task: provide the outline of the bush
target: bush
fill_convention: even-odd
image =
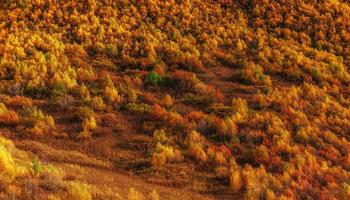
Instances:
[[[154,189],[149,195],[150,199],[151,200],[160,200],[160,198],[158,194]]]
[[[58,104],[60,108],[64,109],[68,109],[69,108],[74,104],[75,100],[73,96],[69,95],[66,95],[59,97],[56,99],[55,100],[57,104]]]
[[[68,193],[68,199],[71,200],[92,200],[92,196],[90,191],[90,187],[87,185],[80,182],[74,181],[69,183],[68,183],[67,187]]]
[[[158,153],[154,153],[152,156],[152,158],[151,163],[152,167],[158,168],[159,167],[163,167],[166,163],[166,158],[165,154]]]
[[[242,169],[241,173],[242,179],[244,183],[244,186],[246,191],[245,195],[246,199],[259,199],[259,197],[261,194],[262,183],[258,179],[257,174],[255,169],[249,165],[247,165]]]
[[[155,149],[155,152],[158,153],[165,155],[165,156],[167,160],[171,160],[174,159],[175,155],[175,151],[174,151],[173,147],[172,147],[168,145],[164,145],[158,142]]]
[[[89,101],[90,99],[90,92],[88,87],[86,86],[84,85],[86,84],[82,84],[79,88],[79,90],[78,90],[80,98],[84,101]]]
[[[151,72],[147,74],[145,81],[145,83],[150,85],[157,86],[162,85],[164,82],[163,78],[157,73],[155,72]]]
[[[32,172],[36,175],[37,175],[43,171],[43,167],[40,162],[39,162],[37,158],[33,159],[31,164],[32,168]]]
[[[119,84],[119,87],[118,87],[120,91],[126,98],[127,102],[136,102],[138,97],[137,94],[137,92],[134,87],[135,83],[134,81],[133,81],[128,77],[125,84]]]
[[[8,110],[6,106],[2,103],[0,103],[0,123],[6,125],[13,125],[18,123],[19,121],[19,117],[17,113],[11,110]]]
[[[232,160],[231,161],[231,167],[230,172],[231,170],[230,179],[230,184],[232,191],[237,192],[241,189],[242,185],[241,175],[239,166],[237,164],[234,159]]]
[[[106,49],[106,53],[108,57],[113,58],[117,57],[119,55],[119,51],[117,47],[113,45],[107,45]]]
[[[272,190],[268,189],[267,190],[265,193],[265,199],[268,200],[276,200],[277,198],[275,194]]]
[[[44,169],[40,175],[40,178],[42,178],[41,186],[47,190],[57,192],[55,191],[63,190],[65,187],[66,186],[64,180],[65,172],[60,169],[50,165],[49,166],[45,166],[43,167]]]
[[[67,89],[65,85],[62,83],[57,83],[53,85],[51,91],[51,96],[54,97],[62,96],[66,94],[67,93]]]
[[[57,132],[54,120],[52,116],[44,116],[42,119],[38,120],[35,121],[35,123],[34,127],[27,130],[31,135],[39,136],[50,135],[56,135],[57,133]]]
[[[149,113],[152,109],[151,105],[145,104],[128,103],[125,107],[127,110],[138,113]]]
[[[180,151],[173,148],[171,145],[163,144],[159,141],[158,141],[155,147],[154,153],[153,153],[151,162],[152,166],[153,167],[157,168],[159,167],[163,167],[168,161],[173,162],[179,162],[183,160],[183,157]],[[156,135],[154,140],[157,141],[157,140],[161,140],[165,143],[167,140],[163,134],[162,131],[156,131],[155,134]]]
[[[17,150],[12,142],[13,141],[8,140],[4,138],[0,137],[0,175],[6,176],[6,177],[10,178],[11,182],[15,177],[23,175],[27,172],[26,168],[25,168],[20,164],[24,164],[22,163],[17,161],[15,156],[16,156],[15,152]],[[0,177],[1,180],[4,177]]]
[[[202,145],[198,143],[194,143],[190,145],[188,149],[188,154],[193,157],[197,160],[201,161],[202,162],[207,162],[208,158],[208,157],[205,151],[204,150]]]
[[[269,76],[264,74],[263,69],[261,66],[253,64],[249,64],[245,69],[241,69],[238,73],[235,73],[231,78],[233,81],[237,81],[242,83],[243,84],[259,84],[264,85],[271,86],[272,83],[270,78]]]
[[[3,144],[0,144],[0,169],[2,173],[5,173],[9,175],[10,176],[15,176],[16,174],[16,168],[15,163],[11,154],[5,147]]]
[[[22,96],[8,97],[8,96],[4,98],[4,103],[5,103],[7,107],[16,108],[24,108],[33,106],[33,100],[30,98],[29,98]]]
[[[106,86],[104,90],[104,94],[107,100],[108,101],[112,103],[119,103],[121,100],[121,98],[117,89],[113,86]]]
[[[208,104],[212,103],[212,99],[208,98],[208,96],[201,95],[197,95],[190,93],[185,93],[183,97],[181,98],[181,102],[188,104],[195,105],[210,105]]]
[[[92,81],[96,79],[96,78],[93,68],[90,66],[86,67],[79,67],[77,70],[77,80],[81,82],[83,82]]]
[[[247,102],[243,99],[239,98],[236,98],[232,100],[232,108],[236,113],[233,115],[232,120],[234,123],[236,122],[240,123],[244,121],[248,116],[249,109],[248,108]]]
[[[112,70],[116,70],[117,68],[117,67],[113,61],[109,59],[105,58],[101,59],[97,59],[93,61],[92,66],[95,68],[100,68]]]
[[[154,131],[153,135],[153,139],[155,143],[159,143],[157,142],[163,143],[163,144],[168,142],[169,140],[169,139],[166,134],[164,130],[165,129],[162,129]]]
[[[220,120],[220,121],[217,125],[217,133],[221,135],[221,136],[225,136],[227,135],[232,136],[237,134],[238,132],[238,126],[229,118],[224,119],[226,120]]]
[[[96,122],[95,117],[91,116],[87,118],[86,118],[83,123],[83,128],[86,130],[92,130],[96,128],[97,126]]]
[[[162,101],[162,104],[167,107],[171,107],[174,103],[173,99],[170,95],[166,94]]]
[[[86,117],[85,118],[83,121],[82,126],[82,130],[83,128],[82,132],[80,132],[78,137],[81,138],[90,138],[91,136],[91,132],[89,132],[97,128],[97,124],[94,116],[92,115],[90,115]]]
[[[94,97],[91,101],[91,105],[94,110],[101,111],[105,109],[106,107],[106,106],[102,98],[100,97]]]
[[[144,198],[144,196],[139,192],[133,188],[130,188],[128,192],[127,199],[128,200],[143,200]]]
[[[177,84],[178,82],[179,87],[182,89],[192,90],[194,85],[201,82],[199,81],[195,73],[193,73],[181,70],[177,70],[172,74],[172,78]]]
[[[192,130],[187,137],[186,141],[185,142],[188,147],[188,154],[198,160],[202,162],[206,162],[208,159],[208,157],[205,151],[204,150],[204,137],[198,132],[194,130]]]

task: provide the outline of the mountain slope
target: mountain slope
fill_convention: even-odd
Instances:
[[[115,184],[106,179],[109,173],[112,177],[130,180],[132,184],[121,183],[124,192],[129,186],[145,184],[145,193],[156,187],[160,190],[160,197],[182,199],[187,193],[195,198],[279,199],[348,199],[350,194],[350,145],[349,141],[350,119],[350,12],[349,2],[344,0],[289,0],[275,1],[267,0],[221,1],[179,0],[164,1],[108,0],[79,0],[69,1],[47,0],[15,0],[0,2],[0,132],[20,149],[37,156],[44,161],[71,171],[70,164],[78,164],[82,170],[95,175],[97,179],[82,175],[81,180],[99,186]],[[44,187],[38,186],[43,194],[51,192]],[[129,175],[119,175],[119,170],[128,171]],[[3,194],[10,194],[9,189],[3,189]]]

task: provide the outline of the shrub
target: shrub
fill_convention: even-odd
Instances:
[[[90,187],[87,185],[83,183],[76,181],[71,181],[73,182],[69,182],[67,186],[68,194],[68,199],[71,200],[92,200],[92,196],[90,191]]]
[[[218,165],[224,165],[228,162],[227,161],[223,153],[221,152],[217,152],[215,155],[215,163]]]
[[[209,86],[203,83],[204,82],[198,82],[200,83],[196,83],[193,88],[196,93],[202,95],[204,98],[205,96],[206,101],[210,103],[214,103],[215,101],[222,102],[223,102],[224,98],[224,97],[221,92],[214,87],[213,86]]]
[[[89,53],[90,54],[92,55],[101,54],[103,53],[105,49],[105,45],[104,44],[100,42],[95,42],[97,43],[92,44],[89,49],[90,50]],[[96,2],[93,0],[91,2],[93,1]]]
[[[157,86],[162,85],[164,82],[163,78],[157,73],[155,72],[151,72],[147,74],[145,81],[145,83],[150,85]]]
[[[160,200],[160,198],[158,194],[154,189],[149,195],[150,199],[151,200]]]
[[[154,153],[152,156],[152,158],[151,163],[152,167],[158,168],[159,167],[163,167],[166,163],[166,156],[164,154],[160,153]]]
[[[136,102],[138,97],[136,90],[132,88],[129,88],[126,93],[126,97],[128,102]]]
[[[168,161],[182,161],[183,159],[183,157],[180,151],[179,150],[175,150],[172,146],[166,144],[162,144],[162,143],[158,141],[155,148],[154,153],[152,157],[151,163],[154,168],[155,166],[155,168],[164,166]],[[165,142],[167,141],[167,138],[163,137],[166,135],[163,135],[162,131],[156,131],[155,134],[156,132],[155,140],[161,140]]]
[[[230,78],[234,81],[238,81],[242,83],[243,84],[259,84],[266,85],[270,86],[272,84],[271,80],[269,76],[264,74],[263,72],[263,68],[261,66],[253,64],[249,64],[245,69],[241,69],[238,73],[235,74]]]
[[[276,200],[277,198],[275,194],[272,190],[268,189],[267,190],[265,193],[265,199],[268,200]]]
[[[208,158],[208,157],[201,144],[194,143],[190,145],[188,149],[188,154],[193,157],[197,160],[201,161],[202,162],[207,162]]]
[[[121,196],[115,189],[106,186],[102,187],[104,188],[98,189],[94,187],[93,190],[93,199],[104,200],[125,200]]]
[[[164,64],[160,63],[159,64],[157,63],[154,67],[153,72],[154,72],[160,75],[160,76],[164,76],[165,74],[165,68]]]
[[[179,88],[184,89],[191,89],[192,91],[193,86],[200,82],[200,80],[198,80],[196,74],[194,73],[189,72],[180,70],[176,70],[172,75],[172,79],[179,84]]]
[[[198,121],[204,117],[205,115],[203,112],[199,111],[193,111],[189,112],[186,116],[186,118],[190,121]]]
[[[258,199],[260,195],[261,191],[262,183],[259,182],[256,172],[250,165],[246,165],[242,170],[241,175],[242,175],[242,179],[244,183],[245,191],[246,189],[245,197],[248,199]]]
[[[157,142],[163,143],[163,144],[168,142],[169,140],[169,139],[166,134],[164,130],[165,129],[162,129],[154,131],[153,135],[153,139],[155,143],[159,143]]]
[[[105,109],[106,107],[106,106],[102,98],[100,97],[94,97],[91,101],[91,105],[94,110],[101,111]]]
[[[9,175],[10,176],[15,176],[16,174],[16,168],[15,163],[11,154],[5,147],[3,144],[0,144],[0,168],[1,172],[3,172]]]
[[[40,120],[44,119],[45,116],[44,115],[40,109],[38,109],[35,105],[34,107],[30,107],[23,110],[23,115],[24,117],[36,120]]]
[[[163,105],[167,107],[171,107],[174,103],[173,99],[170,95],[166,94],[163,99],[162,101]]]
[[[230,184],[231,188],[234,192],[238,192],[241,188],[242,186],[242,182],[241,177],[240,168],[237,164],[234,159],[231,160],[231,164],[230,173],[231,171],[230,178]]]
[[[65,175],[64,171],[63,171],[60,169],[50,165],[48,166],[44,166],[42,171],[40,175],[40,178],[42,178],[41,186],[47,190],[56,192],[61,190],[65,189],[66,186],[64,181],[63,179]]]
[[[237,122],[240,123],[244,121],[248,116],[248,111],[249,111],[247,103],[244,99],[238,98],[232,100],[232,105],[233,111],[237,112],[233,115],[232,120],[233,122]]]
[[[4,99],[4,103],[5,103],[7,107],[18,108],[24,108],[33,106],[33,102],[31,98],[29,98],[22,96],[16,96],[14,97],[5,97]]]
[[[19,117],[17,113],[11,110],[8,110],[6,106],[2,103],[0,103],[0,123],[6,125],[13,125],[18,123],[19,121]]]
[[[104,94],[107,100],[108,101],[112,103],[119,103],[121,100],[121,98],[117,89],[113,86],[106,86],[104,90]]]
[[[132,103],[128,103],[125,107],[128,111],[129,110],[133,112],[140,113],[149,113],[152,109],[152,107],[150,105],[141,103],[141,104]]]
[[[185,120],[178,112],[170,111],[166,116],[164,120],[167,121],[168,125],[172,127],[182,127],[186,125]]]
[[[166,120],[168,116],[168,111],[160,106],[161,105],[156,104],[152,106],[151,113],[154,118],[160,120]]]
[[[84,101],[89,101],[90,99],[90,92],[87,86],[84,85],[86,84],[82,84],[79,88],[79,92],[78,90],[80,98]]]
[[[90,138],[91,136],[91,132],[89,132],[97,128],[97,126],[95,118],[93,115],[89,115],[91,116],[87,116],[83,121],[82,126],[82,130],[83,128],[82,132],[80,132],[78,137],[81,138]]]
[[[28,133],[29,133],[32,135],[38,136],[51,135],[55,135],[57,134],[57,130],[55,124],[55,122],[52,116],[46,116],[42,115],[44,116],[34,121],[34,127],[32,128],[27,129]]]
[[[219,167],[215,167],[215,173],[216,177],[221,178],[225,178],[229,177],[229,169],[228,171],[227,167],[223,166],[217,166]]]
[[[242,182],[241,178],[240,171],[234,170],[232,171],[231,172],[230,179],[230,183],[232,191],[237,192],[241,189],[242,185]]]
[[[163,153],[166,157],[166,158],[170,160],[174,158],[175,157],[175,153],[173,147],[172,147],[168,145],[164,145],[158,142],[156,146],[155,152],[158,153]]]
[[[43,167],[40,162],[39,162],[37,158],[33,159],[31,164],[32,170],[32,172],[36,175],[37,175],[43,171]]]
[[[61,200],[60,196],[59,198],[58,195],[50,194],[51,195],[47,196],[47,200]]]
[[[136,83],[128,77],[129,78],[125,78],[125,82],[127,82],[123,84],[119,84],[119,87],[118,87],[121,93],[125,96],[126,96],[127,102],[136,102],[138,97],[137,92],[134,87],[134,83]]]
[[[8,182],[9,181],[13,181],[13,178],[24,175],[27,173],[27,169],[24,167],[24,163],[22,162],[18,162],[17,155],[18,157],[18,151],[15,147],[12,141],[6,139],[2,137],[0,137],[0,179],[5,178],[5,179],[9,178]],[[1,179],[0,182],[2,181]]]
[[[208,157],[205,151],[204,150],[204,139],[201,134],[196,131],[192,130],[194,131],[191,131],[186,140],[186,143],[188,147],[188,154],[198,160],[202,162],[206,162],[208,159]]]
[[[208,98],[208,96],[192,94],[193,93],[185,93],[183,97],[181,98],[181,102],[188,104],[195,105],[208,105],[213,102],[211,98]]]
[[[15,96],[22,95],[23,95],[24,88],[23,87],[20,83],[16,83],[12,85],[7,88],[8,94]]]
[[[217,130],[218,134],[222,135],[223,136],[230,135],[228,136],[236,135],[238,132],[238,126],[229,118],[224,119],[226,120],[220,120],[220,121],[217,125]]]
[[[117,68],[117,67],[113,61],[107,58],[103,58],[101,59],[97,59],[93,61],[92,66],[96,68],[99,67],[99,68],[103,68],[111,70],[116,70]]]
[[[196,57],[190,54],[186,53],[187,54],[180,54],[182,55],[175,59],[174,59],[173,63],[178,65],[179,67],[180,68],[188,71],[197,72],[205,72],[206,70],[201,61],[201,60],[198,59],[198,57]]]
[[[96,79],[95,73],[92,67],[90,66],[86,67],[79,67],[77,70],[77,80],[81,82],[83,82],[92,81]]]
[[[128,192],[127,199],[128,200],[143,200],[144,198],[144,196],[139,192],[133,188],[130,188]]]
[[[107,45],[106,50],[107,57],[108,56],[112,58],[114,58],[118,56],[119,55],[119,51],[117,47],[114,45]]]
[[[186,140],[186,144],[191,145],[189,144],[194,143],[203,142],[203,138],[201,134],[198,132],[194,130],[192,130],[189,134]]]
[[[73,96],[69,95],[65,95],[60,97],[56,99],[55,100],[57,104],[58,104],[60,108],[67,109],[69,108],[74,104],[75,100]]]
[[[314,81],[315,80],[317,82],[321,81],[322,79],[321,74],[317,68],[313,67],[310,72],[310,74]]]
[[[66,94],[67,93],[67,89],[65,85],[62,83],[57,83],[53,85],[51,91],[51,96],[55,97],[60,96],[62,96]]]

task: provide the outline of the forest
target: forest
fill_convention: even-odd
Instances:
[[[0,199],[97,200],[224,199],[271,200],[313,199],[317,200],[350,199],[350,0],[344,0],[132,0],[0,0]]]

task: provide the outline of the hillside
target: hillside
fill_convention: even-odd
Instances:
[[[171,0],[167,1],[159,0],[0,0],[0,199],[70,199],[74,200],[105,199],[126,199],[131,200],[150,199],[350,199],[350,5],[348,0]]]

